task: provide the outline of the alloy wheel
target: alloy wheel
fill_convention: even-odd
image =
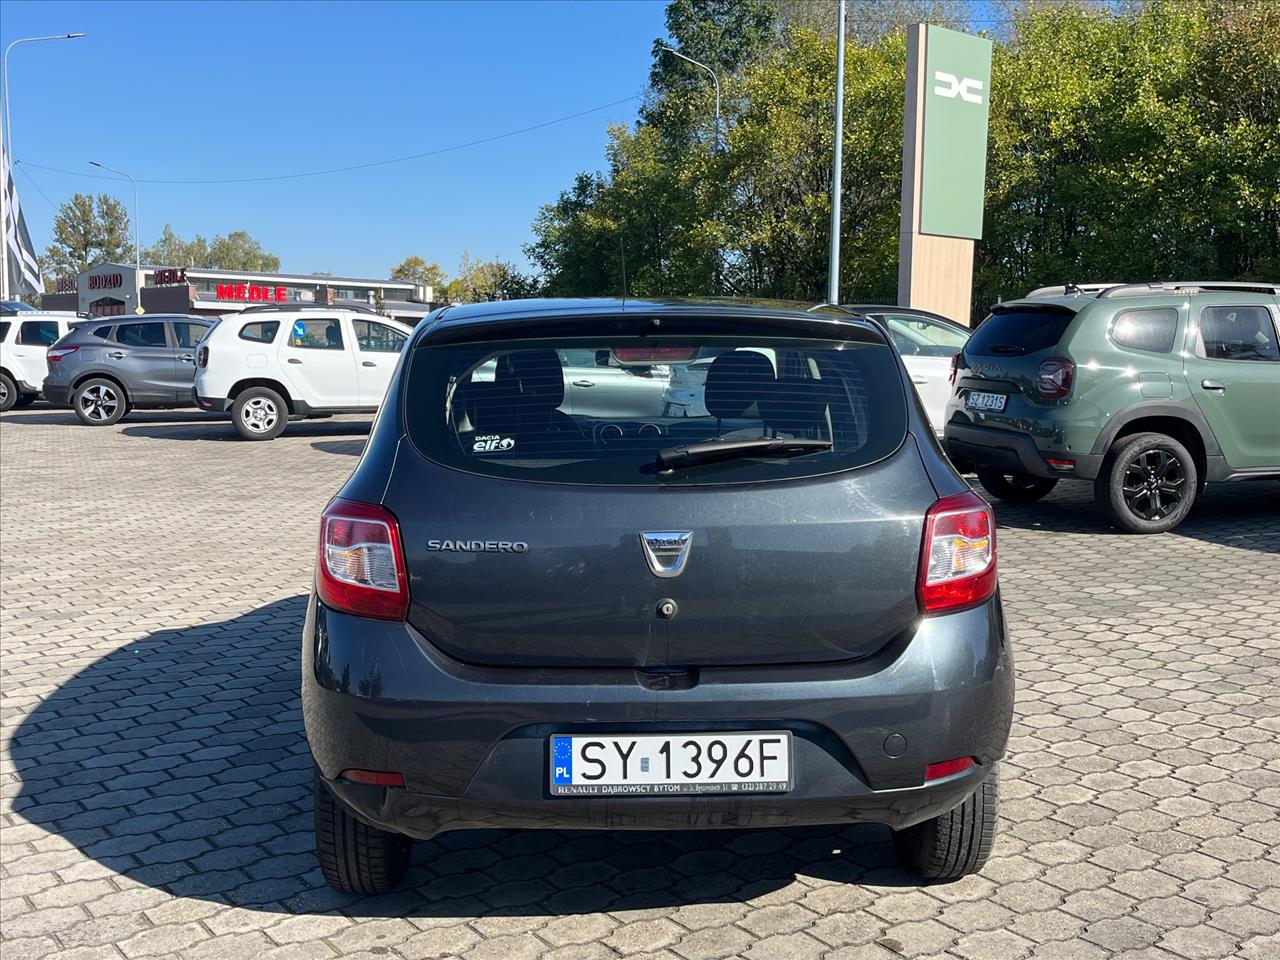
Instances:
[[[0,407],[6,406],[10,396],[7,383],[0,379]]]
[[[274,402],[264,397],[254,397],[247,402],[242,409],[241,416],[242,421],[247,428],[256,433],[267,433],[275,426],[280,416]]]
[[[88,388],[82,392],[79,399],[80,409],[88,419],[96,421],[109,421],[118,409],[120,402],[115,390],[102,384]]]
[[[1126,505],[1133,514],[1146,520],[1159,520],[1173,512],[1184,497],[1186,490],[1186,474],[1180,459],[1164,448],[1150,448],[1137,455],[1126,467],[1122,490]]]

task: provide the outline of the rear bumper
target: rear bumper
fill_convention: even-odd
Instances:
[[[445,657],[410,626],[336,614],[311,598],[303,639],[303,707],[308,739],[320,773],[344,807],[366,822],[417,838],[478,827],[639,829],[771,826],[875,821],[901,828],[944,812],[963,800],[1005,751],[1013,705],[1013,675],[998,598],[975,610],[923,620],[915,633],[868,660],[850,664],[702,669],[686,689],[653,690],[628,669],[475,667]],[[554,733],[704,731],[787,728],[792,734],[795,787],[789,794],[614,797],[551,797],[547,740]],[[384,789],[336,780],[350,767],[401,772],[407,789]],[[978,767],[924,784],[926,764],[962,756],[976,757]]]
[[[1074,460],[1074,468],[1069,470],[1057,469],[1049,465],[1030,434],[996,428],[952,422],[945,425],[944,442],[948,456],[976,467],[988,467],[1012,473],[1023,473],[1039,477],[1093,480],[1098,474],[1103,460],[1101,455],[1053,452],[1054,459]]]
[[[54,406],[67,407],[71,405],[70,395],[71,391],[68,385],[53,383],[46,379],[40,390],[46,402]]]
[[[201,397],[193,386],[192,393],[192,400],[197,407],[205,411],[224,412],[230,408],[230,402],[227,398],[213,397]]]

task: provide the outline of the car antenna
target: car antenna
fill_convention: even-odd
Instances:
[[[625,249],[622,235],[619,233],[619,246],[621,263],[622,279],[622,300],[624,304],[627,297],[627,281],[626,272]]]

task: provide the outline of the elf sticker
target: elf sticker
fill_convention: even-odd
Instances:
[[[473,453],[480,454],[488,454],[508,451],[514,448],[516,441],[514,437],[498,435],[478,436],[473,444]]]

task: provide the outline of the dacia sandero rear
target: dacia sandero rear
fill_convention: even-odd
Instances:
[[[944,458],[898,355],[877,323],[834,308],[629,300],[508,302],[444,308],[423,322],[402,356],[362,460],[321,520],[317,576],[303,635],[303,708],[315,766],[315,844],[327,881],[344,891],[375,892],[393,888],[407,869],[411,841],[473,828],[701,829],[878,821],[890,827],[903,860],[926,878],[956,878],[980,869],[991,849],[996,821],[996,767],[1009,735],[1014,684],[997,584],[994,516]],[[662,400],[673,382],[695,384],[696,402],[674,408]]]

